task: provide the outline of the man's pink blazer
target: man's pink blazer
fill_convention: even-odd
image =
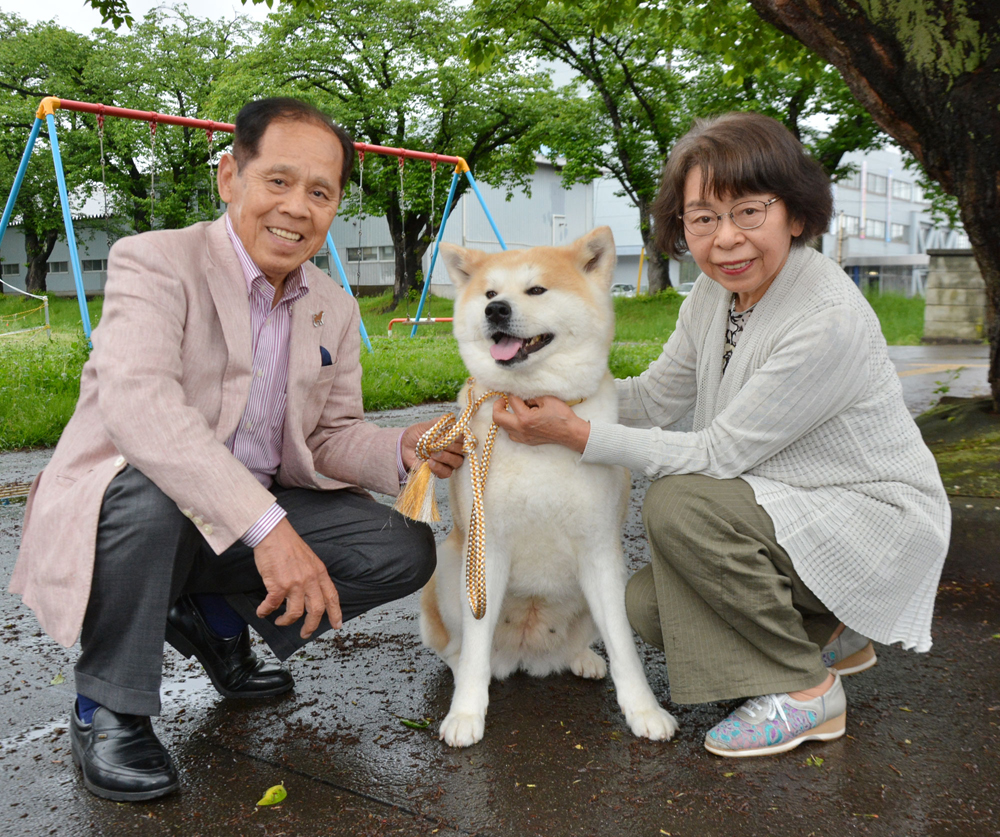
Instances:
[[[111,250],[103,316],[93,335],[94,349],[83,370],[80,399],[48,466],[35,480],[27,504],[22,542],[10,586],[35,613],[44,631],[69,647],[79,635],[90,591],[99,513],[107,484],[129,463],[159,486],[197,526],[215,553],[221,553],[243,535],[275,499],[224,446],[243,414],[253,373],[249,307],[242,271],[221,218],[179,230],[153,232],[120,240]],[[307,263],[309,294],[292,305],[288,388],[281,467],[276,479],[283,485],[320,489],[368,489],[393,495],[399,490],[395,448],[401,430],[379,428],[362,420],[359,314],[356,302],[326,275]],[[329,350],[333,365],[321,366],[321,346]],[[135,555],[136,572],[142,572],[143,555]]]

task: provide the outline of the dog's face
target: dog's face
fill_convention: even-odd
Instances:
[[[464,363],[481,388],[496,389],[526,398],[549,394],[568,400],[585,397],[596,390],[607,369],[607,356],[614,332],[614,313],[610,292],[616,257],[611,229],[603,226],[567,246],[536,248],[488,254],[442,243],[440,252],[458,292],[454,313],[454,331]]]

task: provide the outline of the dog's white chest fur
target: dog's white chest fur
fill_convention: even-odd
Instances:
[[[551,604],[569,601],[583,603],[578,570],[579,556],[587,550],[587,543],[609,531],[619,532],[628,492],[628,474],[624,468],[581,463],[579,454],[557,445],[531,447],[513,442],[502,432],[497,435],[483,497],[486,526],[487,555],[502,554],[510,566],[507,596],[543,597]],[[468,464],[449,481],[453,517],[464,534],[470,516],[473,496]],[[614,421],[617,415],[613,383],[608,375],[599,392],[575,408],[580,415]],[[477,439],[485,440],[491,419],[491,403],[483,407],[473,424]]]

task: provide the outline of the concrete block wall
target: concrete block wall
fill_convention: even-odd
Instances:
[[[971,250],[929,250],[930,262],[926,290],[924,341],[940,343],[949,342],[978,342],[983,339],[987,304],[985,283]]]

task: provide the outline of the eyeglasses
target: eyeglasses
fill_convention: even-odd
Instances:
[[[765,222],[767,215],[767,207],[782,198],[776,197],[767,201],[751,200],[741,202],[733,206],[730,212],[718,214],[702,209],[690,210],[677,217],[682,219],[685,229],[693,235],[702,236],[714,233],[724,217],[729,217],[738,228],[745,230],[758,228]]]

